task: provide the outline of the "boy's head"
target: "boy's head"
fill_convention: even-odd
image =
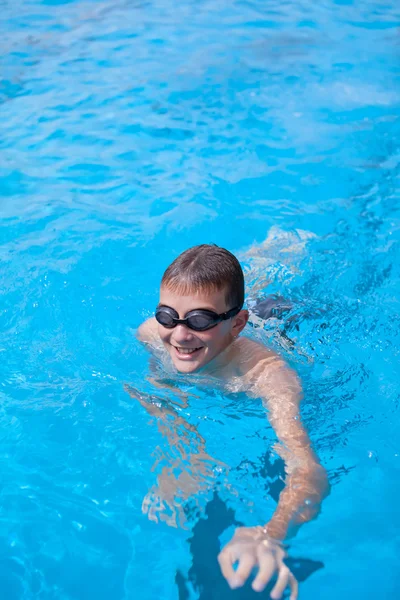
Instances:
[[[248,318],[248,312],[242,309],[244,298],[244,281],[242,269],[236,257],[228,251],[215,245],[200,245],[186,250],[168,267],[163,276],[160,291],[160,299],[157,315],[159,335],[170,354],[174,364],[179,371],[188,373],[196,371],[207,364],[227,348],[244,327]],[[183,320],[189,318],[186,322],[176,324],[176,320]]]

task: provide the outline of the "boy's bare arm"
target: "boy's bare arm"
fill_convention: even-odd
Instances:
[[[278,355],[269,354],[245,375],[254,395],[262,398],[269,414],[269,420],[275,431],[279,440],[276,450],[285,461],[287,474],[286,486],[281,493],[276,511],[266,527],[268,535],[281,541],[293,533],[301,524],[310,520],[319,513],[321,502],[328,492],[329,487],[326,473],[311,446],[311,441],[301,421],[299,407],[303,395],[298,376],[294,373]]]
[[[233,588],[241,587],[248,578],[254,568],[258,568],[257,574],[252,583],[252,588],[256,591],[263,591],[273,576],[277,572],[277,580],[269,596],[276,600],[282,597],[285,589],[289,586],[291,591],[290,600],[298,600],[298,583],[284,561],[286,553],[280,542],[295,531],[302,523],[308,521],[318,514],[321,502],[329,488],[326,473],[313,450],[307,433],[300,420],[299,406],[302,395],[301,387],[297,376],[279,356],[253,341],[242,337],[240,351],[243,362],[242,372],[250,393],[256,397],[261,397],[269,413],[269,419],[277,434],[279,442],[276,449],[285,461],[287,474],[286,485],[280,496],[278,504],[272,519],[264,526],[238,528],[233,538],[222,550],[218,558],[222,572],[229,584]],[[234,569],[234,563],[238,563],[237,570]]]
[[[196,427],[188,422],[179,414],[174,406],[152,395],[138,390],[128,385],[124,385],[125,391],[142,405],[151,416],[155,417],[158,429],[167,439],[169,443],[169,448],[165,453],[160,447],[155,452],[156,460],[153,466],[154,471],[160,462],[165,463],[157,478],[157,485],[152,488],[143,500],[142,509],[150,519],[156,521],[161,520],[172,526],[177,526],[178,521],[182,522],[185,518],[181,503],[202,489],[207,490],[216,477],[215,467],[228,468],[224,464],[210,456],[206,451],[205,440],[199,433]],[[156,387],[166,387],[161,384]],[[152,380],[153,386],[156,380]],[[172,390],[176,394],[178,390]]]

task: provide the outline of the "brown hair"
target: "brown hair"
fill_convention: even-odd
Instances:
[[[161,285],[173,290],[177,290],[183,294],[188,294],[198,290],[206,291],[217,290],[225,290],[225,300],[229,309],[243,306],[244,298],[244,278],[242,269],[237,258],[227,250],[216,245],[203,244],[188,249],[178,256],[166,270],[162,278]]]

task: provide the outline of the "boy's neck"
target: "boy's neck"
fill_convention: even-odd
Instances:
[[[197,371],[198,374],[213,374],[222,370],[232,361],[234,348],[237,338],[233,338],[231,342],[216,356],[212,360]]]

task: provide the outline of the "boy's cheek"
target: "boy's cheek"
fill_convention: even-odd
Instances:
[[[170,333],[160,326],[158,328],[158,334],[163,344],[167,347],[170,345]]]

